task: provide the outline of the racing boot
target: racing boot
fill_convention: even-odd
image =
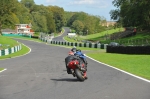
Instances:
[[[67,67],[66,66],[67,70],[67,73],[70,74],[71,74],[71,70]]]
[[[87,74],[86,76],[86,72],[84,72],[84,76],[82,76],[86,79],[88,79]]]
[[[87,70],[81,65],[79,65],[79,69],[84,72]]]

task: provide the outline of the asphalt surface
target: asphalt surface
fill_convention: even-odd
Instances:
[[[64,27],[65,30],[63,34],[59,36],[52,39],[52,41],[66,41],[62,38],[67,35],[68,32],[70,32],[70,29],[68,27]]]
[[[8,69],[0,74],[0,99],[150,99],[150,83],[139,79],[109,67],[99,63],[87,58],[88,64],[88,73],[87,71],[88,80],[81,82],[71,75],[67,74],[65,66],[64,58],[66,57],[70,49],[62,47],[47,45],[44,43],[38,43],[30,41],[22,40],[18,40],[26,45],[31,48],[31,52],[29,54],[19,57],[4,60],[0,60],[0,67],[6,68]]]

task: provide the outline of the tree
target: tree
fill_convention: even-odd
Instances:
[[[71,12],[65,11],[64,18],[65,16],[65,26],[67,26],[70,19],[76,12]],[[71,25],[70,23],[69,27]]]
[[[49,7],[49,11],[50,9],[53,13],[53,17],[54,15],[53,19],[54,17],[56,27],[56,31],[61,31],[61,29],[65,24],[64,11],[64,9],[57,6],[47,6]]]
[[[16,10],[17,12],[16,4],[19,2],[16,0],[1,0],[0,5],[1,5],[0,8],[0,35],[1,33],[1,29],[4,28],[9,28],[7,27],[12,28],[16,27],[15,26],[14,24],[18,23],[19,21],[19,20],[16,15],[15,12]]]
[[[72,29],[73,27],[79,35],[79,32],[83,31],[84,27],[84,25],[81,21],[77,20],[75,20],[72,25]]]
[[[23,4],[19,3],[17,5],[16,3],[17,11],[15,13],[17,16],[20,22],[17,24],[21,23],[19,24],[27,24],[32,22],[32,17],[30,13],[29,12],[28,8],[26,8]]]
[[[32,21],[33,27],[33,29],[36,31],[40,31],[47,32],[48,31],[47,28],[47,22],[46,17],[42,14],[38,12],[34,12],[33,14],[32,12],[33,23]]]
[[[100,29],[100,17],[98,16],[89,15],[89,14],[82,12],[77,12],[72,15],[72,16],[68,21],[68,26],[73,25],[73,24],[76,20],[81,21],[84,27],[82,31],[80,32],[83,32],[85,34],[86,33],[87,35],[87,31],[88,29],[88,34],[95,33],[96,31],[100,31],[99,27]]]
[[[21,0],[21,2],[20,0],[21,4],[25,5],[25,7],[30,8],[32,8],[35,4],[34,0]]]
[[[46,15],[47,25],[48,33],[52,33],[56,32],[55,20],[53,18],[53,13],[51,12],[50,12],[46,13],[45,17]]]
[[[114,3],[112,4],[118,8],[120,9],[112,10],[110,11],[111,19],[116,20],[118,20],[118,22],[122,22],[123,26],[134,26],[144,29],[149,29],[150,27],[150,4],[149,6],[150,1],[148,0],[139,0],[141,1],[137,0],[115,0],[111,3]]]
[[[44,28],[44,32],[51,33],[55,32],[56,30],[55,23],[55,19],[54,21],[53,17],[54,19],[53,12],[49,9],[50,8],[42,5],[34,5],[33,9],[31,9],[33,10],[29,12],[32,14],[32,19],[33,27],[35,30],[36,31],[42,31]],[[41,21],[47,20],[46,21],[43,25],[42,27],[39,23],[40,19],[39,21],[40,16],[42,16],[43,17]],[[41,15],[38,17],[37,17],[33,14],[36,14]]]

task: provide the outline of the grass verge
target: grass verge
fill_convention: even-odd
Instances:
[[[7,37],[0,36],[0,50],[12,47],[18,45],[18,42],[14,40]]]
[[[34,38],[22,37],[8,37],[13,39],[14,38],[20,39],[33,41],[38,42],[43,42],[41,40]]]
[[[91,52],[93,53],[89,53],[85,54],[88,55],[90,57],[94,58],[94,59],[107,64],[120,69],[136,75],[150,80],[150,65],[149,67],[150,61],[150,55],[135,55],[119,54],[114,54],[103,52]]]
[[[0,71],[4,70],[4,68],[0,68]]]
[[[98,41],[102,39],[104,39],[105,35],[108,34],[106,35],[111,34],[118,32],[124,31],[124,29],[122,28],[117,28],[115,29],[107,30],[99,33],[87,35],[88,36],[80,36],[68,38],[70,37],[66,36],[65,35],[64,39],[69,42],[82,42],[82,40],[86,40],[93,41],[93,42]]]
[[[108,30],[98,33],[85,36],[82,36],[83,39],[89,39],[87,40],[91,39],[98,38],[107,34],[112,34],[116,32],[120,32],[124,30],[123,28],[118,28],[114,29]]]

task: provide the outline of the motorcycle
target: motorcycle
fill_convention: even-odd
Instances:
[[[67,64],[67,68],[69,68],[71,73],[75,78],[76,76],[78,80],[83,81],[86,79],[87,79],[86,72],[84,68],[85,66],[84,62],[81,62],[81,65],[79,65],[79,56],[75,56],[78,58],[75,58],[72,60]],[[73,55],[73,53],[71,52],[69,52],[69,56],[70,54]],[[80,59],[80,61],[81,61],[81,60]]]

